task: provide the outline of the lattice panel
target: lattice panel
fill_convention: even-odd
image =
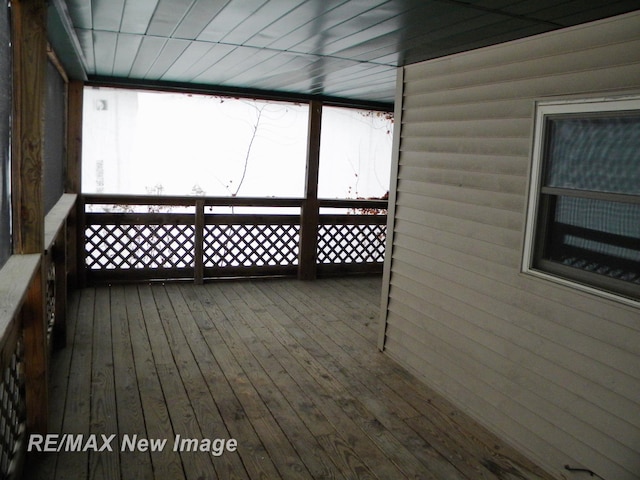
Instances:
[[[240,266],[252,267],[257,266],[281,266],[296,265],[298,261],[299,225],[245,225],[232,224],[228,225],[205,225],[204,240],[204,267],[217,267]]]
[[[385,253],[386,225],[371,224],[367,225],[332,224],[319,226],[318,239],[317,262],[321,264],[362,263],[383,262]]]
[[[86,228],[86,264],[91,269],[108,269],[175,268],[194,267],[194,227],[190,225],[91,225]]]
[[[22,353],[22,342],[19,341],[16,350],[12,356],[9,364],[2,373],[2,380],[0,384],[0,478],[9,478],[16,468],[15,461],[21,438],[24,434],[25,420],[25,410]]]

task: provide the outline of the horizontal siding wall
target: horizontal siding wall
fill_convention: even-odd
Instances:
[[[535,101],[552,97],[575,98],[640,92],[640,12],[407,67],[402,71],[401,124],[395,189],[392,193],[393,235],[385,276],[386,292],[383,339],[385,351],[490,429],[507,440],[557,477],[578,478],[563,468],[567,465],[590,469],[604,478],[620,480],[640,478],[640,309],[520,273]]]

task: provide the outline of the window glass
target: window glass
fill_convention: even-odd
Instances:
[[[638,155],[640,148],[640,114],[608,116],[589,118],[564,118],[547,120],[549,141],[547,181],[547,185],[559,188],[567,188],[630,194],[640,194],[640,166]]]

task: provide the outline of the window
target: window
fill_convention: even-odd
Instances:
[[[540,103],[537,108],[533,164],[523,270],[554,278],[583,289],[617,295],[636,300],[640,299],[640,97],[613,100],[570,102]]]

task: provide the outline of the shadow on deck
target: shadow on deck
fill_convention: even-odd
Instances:
[[[380,277],[362,277],[301,282],[294,280],[229,281],[203,284],[132,285],[85,289],[76,293],[69,306],[69,346],[53,355],[51,377],[51,432],[57,434],[62,453],[29,453],[25,478],[44,479],[239,479],[408,478],[441,479],[529,479],[550,477],[473,422],[376,349],[379,318]],[[87,451],[63,452],[75,442],[83,447],[90,443]],[[174,452],[176,436],[199,440],[180,444]],[[155,444],[138,443],[132,448],[132,440],[157,440]],[[114,438],[105,444],[102,436]]]

